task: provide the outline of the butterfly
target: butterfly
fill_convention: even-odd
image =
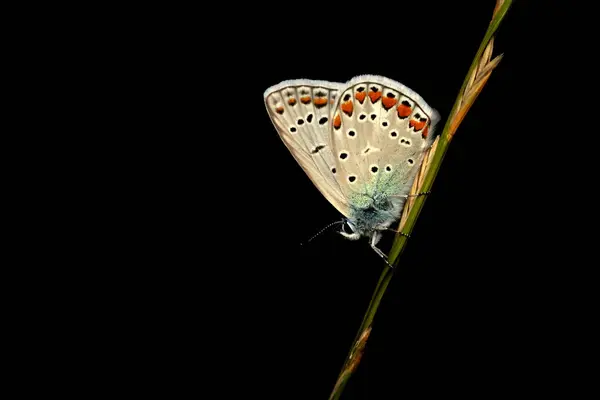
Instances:
[[[377,246],[384,232],[399,218],[426,151],[433,143],[435,126],[440,119],[438,112],[430,107],[418,94],[399,82],[378,75],[359,75],[344,83],[304,79],[286,80],[264,91],[264,100],[267,111],[280,137],[298,163],[321,193],[345,218],[344,222],[348,227],[348,233],[343,223],[340,234],[351,240],[367,237],[372,248],[387,262],[387,257]]]

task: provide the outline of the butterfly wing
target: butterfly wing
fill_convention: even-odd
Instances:
[[[337,173],[335,160],[331,148],[330,134],[332,125],[331,121],[334,103],[339,90],[344,84],[304,79],[284,81],[266,90],[264,94],[264,100],[268,113],[280,136],[286,146],[314,184],[333,206],[345,216],[349,216],[349,204],[341,189],[338,181],[333,174]]]
[[[352,79],[341,89],[333,111],[333,121],[332,144],[336,165],[338,183],[344,194],[354,206],[361,207],[362,202],[366,205],[374,193],[384,193],[388,195],[403,195],[408,193],[424,156],[425,151],[433,144],[433,129],[440,118],[438,113],[433,109],[415,92],[398,82],[377,75],[362,75]]]

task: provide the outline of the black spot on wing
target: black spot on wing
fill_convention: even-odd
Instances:
[[[317,154],[318,152],[326,147],[325,145],[319,145],[315,147],[311,152],[313,154]]]

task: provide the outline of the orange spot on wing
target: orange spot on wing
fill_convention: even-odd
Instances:
[[[353,108],[353,103],[352,101],[348,101],[344,103],[341,106],[342,111],[348,115],[348,116],[352,116]]]
[[[425,122],[418,121],[413,119],[411,119],[409,123],[409,127],[412,128],[414,128],[415,132],[420,131],[425,126]]]
[[[374,103],[378,101],[381,96],[381,91],[375,92],[371,91],[369,92],[369,96],[370,98],[372,103]]]
[[[284,108],[285,107],[281,106],[276,108],[276,112],[279,114],[283,114],[284,110]]]
[[[358,92],[355,94],[355,98],[361,103],[359,104],[363,104],[364,100],[366,96],[366,94],[363,90],[363,92]]]
[[[425,139],[429,136],[428,135],[429,125],[427,125],[427,127],[426,125],[422,134],[422,138]]]
[[[390,109],[392,107],[397,103],[397,100],[393,98],[385,97],[382,100],[382,102],[383,106],[386,111]]]
[[[301,102],[304,104],[309,104],[311,100],[310,96],[304,96],[300,98]]]
[[[332,100],[331,98],[330,103],[333,104],[334,102],[333,98]]]
[[[335,129],[339,129],[341,125],[341,118],[339,114],[337,114],[334,119],[334,121],[333,125]]]
[[[412,108],[411,107],[400,104],[397,108],[399,118],[404,118],[408,117],[411,113],[412,112]]]
[[[323,106],[327,104],[327,98],[321,97],[317,97],[319,98],[314,98],[313,103],[318,106]]]
[[[296,100],[295,98],[291,98],[288,100],[288,104],[292,106],[294,106],[296,104]]]

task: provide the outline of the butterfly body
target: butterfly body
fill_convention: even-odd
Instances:
[[[377,231],[386,230],[393,222],[397,220],[404,202],[397,198],[390,198],[382,193],[375,193],[366,206],[362,205],[358,206],[351,205],[350,214],[348,217],[348,223],[353,230],[361,236],[370,237]]]
[[[284,81],[266,90],[264,96],[265,104],[270,117],[284,143],[315,185],[333,206],[345,216],[350,233],[343,229],[340,233],[349,239],[370,238],[371,246],[383,257],[383,252],[374,247],[381,237],[381,231],[388,229],[400,216],[408,194],[425,153],[433,142],[433,131],[440,115],[433,109],[416,93],[402,84],[384,77],[373,75],[362,75],[343,83],[309,80],[305,79]]]

